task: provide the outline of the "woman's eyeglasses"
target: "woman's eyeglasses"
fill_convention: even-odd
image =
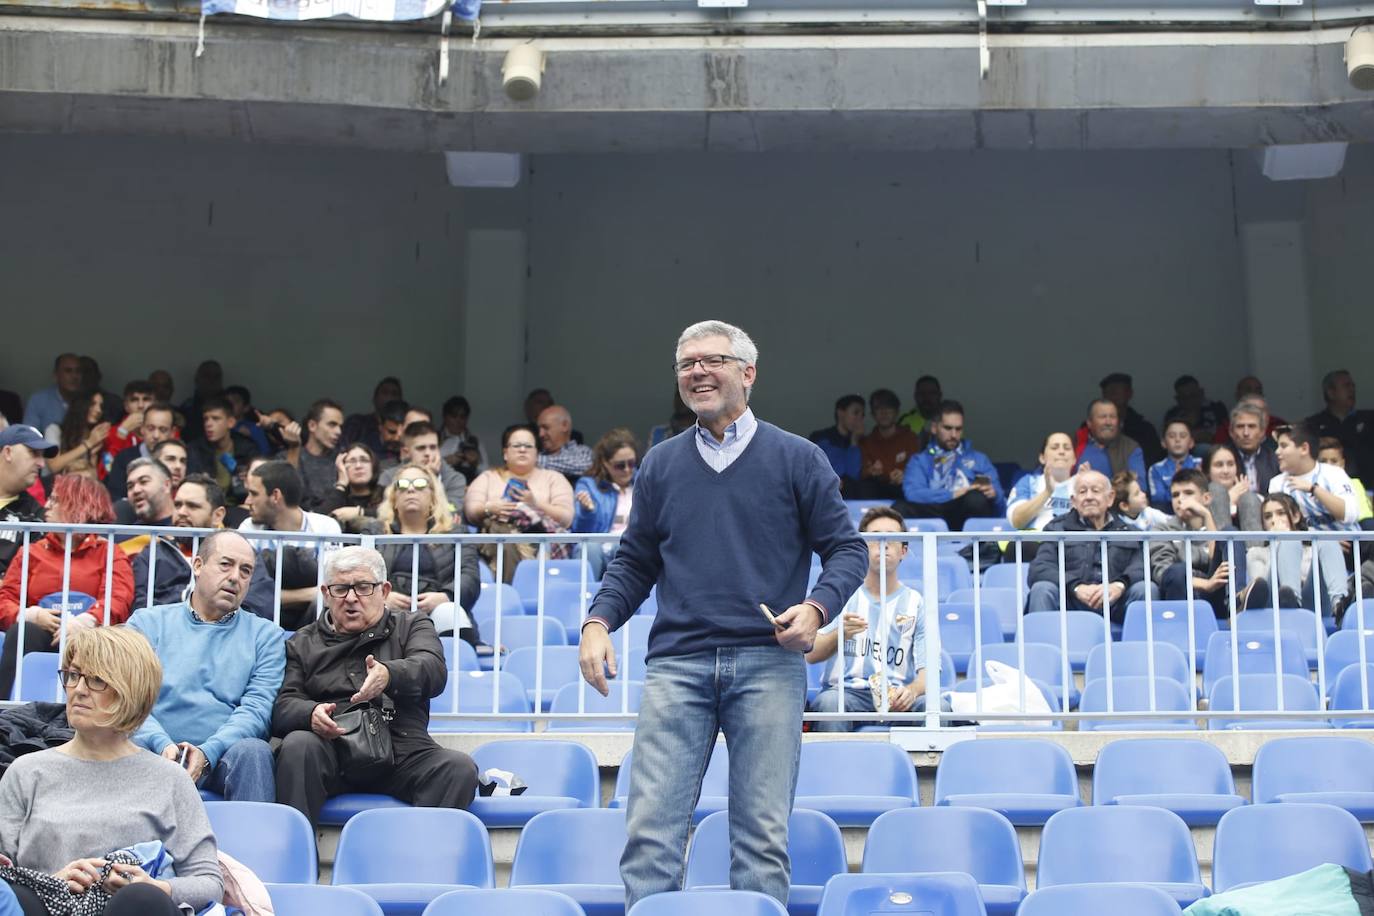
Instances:
[[[424,478],[416,478],[412,479],[400,478],[395,481],[395,486],[397,490],[404,491],[410,490],[423,491],[429,487],[429,481]]]
[[[637,467],[637,459],[629,459],[629,460],[610,462],[610,467],[615,470],[623,472],[633,470]]]
[[[84,678],[86,683],[87,689],[93,692],[103,692],[110,686],[105,679],[74,670],[62,669],[57,672],[59,681],[64,688],[69,689],[75,688],[80,680]]]
[[[358,458],[345,459],[342,463],[346,466],[367,466],[371,464],[371,460],[365,457],[356,457]]]

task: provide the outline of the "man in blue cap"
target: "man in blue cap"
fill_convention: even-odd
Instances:
[[[21,423],[0,430],[0,522],[40,522],[44,520],[44,508],[28,491],[35,481],[44,461],[57,453],[58,447],[45,439],[36,428]],[[22,531],[0,529],[0,578],[2,578],[22,539]]]

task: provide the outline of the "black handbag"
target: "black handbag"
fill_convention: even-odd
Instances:
[[[352,704],[332,717],[344,733],[334,743],[341,774],[349,778],[391,767],[394,761],[391,733],[389,724],[395,712],[388,699],[381,707],[373,702]]]

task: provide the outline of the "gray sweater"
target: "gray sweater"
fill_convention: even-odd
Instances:
[[[101,858],[108,852],[149,840],[161,840],[172,857],[176,877],[169,880],[173,901],[199,910],[223,897],[223,882],[214,839],[205,809],[192,781],[178,764],[144,750],[113,761],[91,761],[74,758],[56,748],[18,757],[0,780],[0,849],[18,865],[51,874],[80,858]]]

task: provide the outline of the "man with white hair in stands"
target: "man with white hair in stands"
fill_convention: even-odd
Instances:
[[[747,403],[757,376],[758,350],[743,329],[708,320],[686,328],[678,340],[673,365],[681,398],[698,417],[697,426],[650,449],[641,465],[627,527],[581,629],[580,661],[583,677],[603,696],[609,694],[605,676],[618,670],[610,633],[623,625],[657,586],[658,616],[649,638],[642,702],[635,734],[627,823],[628,841],[620,863],[628,910],[647,895],[682,889],[690,818],[717,735],[723,730],[731,752],[730,777],[732,888],[764,892],[785,904],[789,889],[788,820],[795,794],[806,686],[804,654],[863,579],[869,558],[840,497],[838,478],[818,446],[755,418]],[[812,552],[821,556],[822,572],[814,587],[807,589]]]
[[[219,531],[205,537],[191,563],[195,586],[183,601],[138,610],[128,623],[147,637],[162,664],[162,684],[154,709],[133,737],[135,744],[182,764],[197,786],[233,800],[271,802],[276,799],[272,751],[267,742],[273,706],[284,675],[285,655],[281,629],[256,614],[239,612],[254,576],[256,557],[252,546],[237,532]]]
[[[574,441],[571,415],[565,407],[556,404],[544,409],[539,415],[537,426],[541,452],[538,457],[538,466],[564,474],[572,483],[589,472],[594,461],[593,449],[585,444]]]
[[[299,630],[286,646],[286,674],[273,711],[272,734],[283,739],[277,755],[276,800],[298,809],[315,825],[326,799],[345,792],[386,793],[416,806],[466,809],[477,790],[477,766],[468,754],[439,746],[428,733],[430,699],[444,692],[448,674],[442,645],[428,615],[387,610],[385,601],[391,589],[382,555],[369,547],[349,546],[330,553],[325,559],[323,593],[328,613]],[[338,721],[373,703],[389,714],[393,761],[361,770],[350,767],[335,742],[346,733]]]

